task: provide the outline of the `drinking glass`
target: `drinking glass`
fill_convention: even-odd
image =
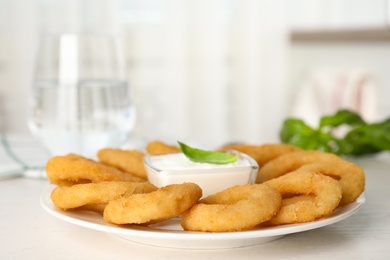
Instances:
[[[31,93],[28,126],[31,131],[53,156],[74,153],[94,159],[98,150],[107,147],[119,147],[125,143],[134,126],[135,120],[135,109],[132,102],[131,91],[125,76],[124,56],[119,39],[113,35],[101,34],[47,34],[41,36],[36,59],[36,66],[34,80]]]

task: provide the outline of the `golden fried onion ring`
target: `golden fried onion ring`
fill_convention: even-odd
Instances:
[[[179,147],[178,146],[165,144],[164,142],[159,141],[155,140],[157,141],[152,141],[147,144],[146,149],[147,153],[155,155],[159,154],[176,153],[181,151]]]
[[[241,152],[250,156],[257,162],[260,168],[268,162],[284,154],[297,151],[301,151],[301,149],[291,145],[285,144],[272,144],[254,145],[238,144],[233,145],[229,145],[225,146],[219,150],[235,150]]]
[[[338,206],[343,206],[353,202],[361,195],[365,188],[365,175],[363,170],[357,165],[351,162],[345,161],[342,163],[337,163],[328,162],[308,164],[297,169],[301,170],[310,171],[321,174],[329,176],[337,180],[341,186],[342,190],[342,198]]]
[[[194,205],[202,196],[202,190],[197,184],[191,183],[185,183],[181,184],[174,184],[168,185],[150,193],[144,194],[137,194],[127,197],[123,197],[109,202],[104,210],[103,217],[107,222],[117,224],[146,224],[153,223],[180,216],[185,211]]]
[[[339,181],[343,191],[343,198],[341,199],[340,206],[348,204],[355,201],[365,189],[365,175],[363,170],[357,165],[351,162],[345,160],[336,155],[319,151],[301,151],[284,155],[283,155],[271,161],[265,165],[259,170],[256,183],[260,183],[281,176],[296,169],[300,169],[322,174],[329,176]]]
[[[130,173],[139,177],[146,179],[146,171],[145,167],[143,163],[144,153],[137,150],[126,150],[109,148],[105,148],[98,151],[97,156],[101,162],[105,164],[119,169],[125,172]]]
[[[330,177],[324,175],[318,174],[304,170],[298,170],[286,174],[277,178],[264,182],[264,184],[276,189],[283,195],[282,207],[278,212],[267,224],[276,225],[310,222],[330,214],[338,205],[341,199],[342,195],[341,187],[337,181]]]
[[[61,186],[70,186],[75,184],[92,182],[94,183],[108,181],[119,181],[144,182],[146,179],[135,176],[129,173],[123,172],[118,169],[114,168],[84,157],[74,154],[70,154],[63,156],[54,156],[47,162],[46,171],[47,176],[51,183]]]
[[[282,155],[270,161],[266,164],[259,170],[256,182],[259,183],[278,177],[284,174],[295,170],[304,165],[311,164],[309,163],[328,162],[330,161],[335,163],[344,161],[336,155],[319,151],[297,151],[299,152],[290,153]]]
[[[71,186],[56,187],[51,194],[51,199],[54,205],[64,210],[73,209],[83,207],[86,209],[94,208],[94,211],[103,211],[104,207],[108,202],[121,196],[127,196],[140,193],[148,193],[157,190],[157,187],[148,182],[133,182],[114,181],[110,182],[90,183],[82,184],[78,184]]]
[[[224,232],[245,230],[250,229],[262,223],[271,219],[281,207],[281,194],[274,189],[262,184],[254,184],[252,185],[238,185],[209,196],[203,199],[197,204],[183,214],[181,218],[181,225],[185,230],[215,232]]]

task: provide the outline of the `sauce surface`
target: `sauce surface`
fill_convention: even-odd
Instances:
[[[160,170],[180,170],[201,169],[205,169],[226,168],[235,167],[250,166],[250,162],[244,158],[240,157],[234,163],[222,164],[216,164],[204,163],[194,162],[189,159],[182,153],[173,153],[171,154],[162,155],[156,156],[151,156],[151,162],[152,166]]]

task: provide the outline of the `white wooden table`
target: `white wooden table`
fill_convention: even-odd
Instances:
[[[362,209],[347,219],[329,226],[317,229],[289,235],[277,240],[264,244],[240,248],[217,250],[190,250],[155,247],[136,243],[121,239],[113,235],[77,226],[58,219],[44,211],[40,205],[39,199],[43,191],[50,186],[47,180],[27,178],[20,178],[4,179],[0,181],[0,259],[172,259],[296,259],[390,259],[390,154],[382,154],[378,156],[361,158],[355,161],[365,169],[367,178],[366,193],[366,202]]]

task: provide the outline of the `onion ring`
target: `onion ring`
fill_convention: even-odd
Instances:
[[[297,152],[285,154],[278,157],[270,161],[261,168],[259,170],[257,178],[256,183],[261,183],[268,180],[278,177],[284,174],[295,170],[304,165],[321,162],[332,162],[334,163],[343,162],[343,159],[342,159],[336,155],[319,151],[297,151]]]
[[[342,195],[341,187],[337,181],[330,177],[321,174],[317,174],[309,171],[302,170],[298,170],[286,174],[277,178],[272,179],[263,183],[278,190],[283,195],[282,207],[278,212],[271,220],[267,222],[267,225],[278,225],[309,222],[328,215],[337,207],[341,199]],[[293,197],[290,195],[296,195]]]
[[[160,141],[152,141],[147,144],[146,149],[147,153],[155,155],[162,154],[172,153],[176,153],[181,151],[179,147],[177,146],[172,145],[168,145]]]
[[[92,211],[96,212],[100,214],[103,214],[103,212],[107,204],[108,203],[101,203],[99,204],[90,204],[84,205],[78,208],[79,209],[81,210]]]
[[[245,230],[250,229],[264,222],[269,220],[277,213],[281,206],[281,194],[274,189],[262,184],[237,185],[209,196],[203,199],[189,210],[182,214],[181,221],[181,225],[184,230],[214,232],[224,232]]]
[[[156,190],[156,187],[148,182],[129,182],[114,181],[110,182],[91,183],[83,184],[78,184],[71,186],[56,187],[51,194],[51,199],[54,205],[64,210],[73,209],[83,207],[86,209],[94,208],[94,211],[103,211],[104,206],[103,205],[114,199],[116,199],[121,196],[127,196],[140,193],[148,193]]]
[[[222,148],[221,150],[235,150],[243,153],[248,155],[254,159],[258,164],[260,168],[268,162],[284,154],[297,151],[301,151],[301,149],[291,145],[285,144],[274,144],[252,145],[238,144],[236,145],[229,145]]]
[[[125,181],[144,182],[145,178],[140,178],[129,173],[123,172],[117,169],[78,155],[73,154],[69,154],[64,156],[55,156],[48,160],[46,167],[46,174],[51,183],[61,186],[70,186],[76,184],[93,182],[94,183],[106,181]]]
[[[168,185],[150,193],[144,194],[135,194],[128,197],[123,197],[109,202],[104,210],[103,217],[107,222],[117,224],[149,224],[180,216],[185,211],[194,205],[202,196],[202,190],[197,184],[191,183],[184,183],[182,184],[174,184]]]
[[[337,180],[341,186],[342,190],[342,198],[338,206],[343,206],[353,202],[362,194],[365,188],[365,175],[363,170],[357,165],[351,162],[346,161],[337,164],[329,162],[308,164],[297,169],[302,170],[310,171],[329,176]]]
[[[97,156],[101,162],[105,164],[119,169],[123,171],[145,179],[147,178],[146,171],[145,167],[143,163],[144,153],[137,150],[126,150],[118,149],[106,148],[98,151]]]
[[[302,151],[281,156],[271,161],[259,170],[256,183],[260,183],[281,176],[289,172],[299,169],[311,171],[329,176],[339,181],[343,192],[343,196],[339,205],[342,206],[353,202],[361,195],[365,188],[365,175],[363,170],[357,165],[351,162],[345,160],[336,155],[319,151]]]

